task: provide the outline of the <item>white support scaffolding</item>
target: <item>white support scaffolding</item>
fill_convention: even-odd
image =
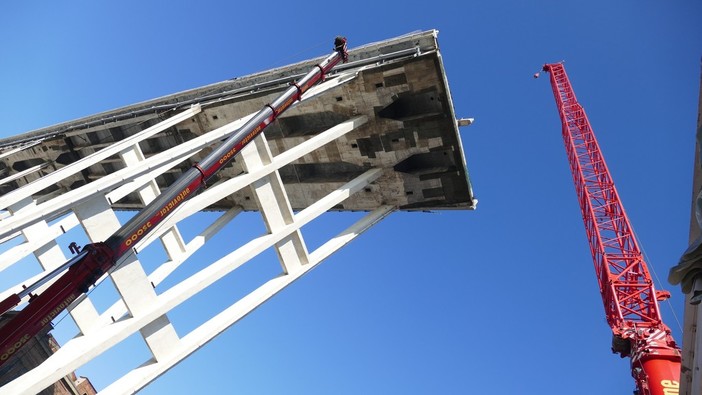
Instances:
[[[36,393],[64,377],[134,334],[142,338],[149,357],[102,390],[100,394],[122,394],[136,392],[204,345],[393,211],[393,205],[381,206],[311,251],[305,243],[302,228],[371,184],[383,174],[383,169],[371,168],[299,212],[294,212],[278,170],[369,122],[366,116],[358,116],[332,127],[277,155],[273,155],[263,134],[244,149],[240,158],[245,172],[233,178],[220,180],[186,202],[164,222],[111,272],[97,283],[109,278],[118,293],[118,300],[100,314],[91,302],[91,296],[83,296],[70,306],[71,315],[80,333],[39,366],[0,388],[0,394]],[[250,117],[244,117],[171,149],[146,158],[139,147],[139,141],[191,117],[201,110],[199,105],[193,107],[142,132],[39,179],[0,198],[0,208],[8,208],[12,215],[0,221],[0,238],[22,237],[27,241],[0,254],[0,271],[33,253],[42,263],[43,272],[5,290],[0,296],[17,292],[43,274],[63,263],[66,257],[53,239],[72,228],[81,228],[92,242],[103,241],[120,227],[120,221],[111,205],[135,191],[145,205],[160,193],[155,178],[197,152],[237,130]],[[222,213],[201,232],[188,240],[180,232],[178,223],[245,188],[252,188],[266,230],[237,248],[217,245],[223,256],[212,262],[196,262],[198,270],[164,290],[158,287],[217,233],[242,212],[239,206]],[[279,259],[282,270],[189,332],[176,328],[169,318],[171,311],[268,249],[274,249]],[[113,155],[119,155],[126,168],[38,204],[28,199],[37,191]],[[155,240],[159,241],[166,260],[157,265],[142,265],[138,256]],[[320,95],[323,91],[353,79],[352,73],[323,83],[307,96]]]

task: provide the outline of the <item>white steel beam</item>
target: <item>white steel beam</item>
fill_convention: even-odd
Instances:
[[[295,215],[293,223],[285,226],[277,232],[258,237],[169,289],[142,306],[132,317],[121,320],[71,340],[43,363],[30,372],[0,388],[0,394],[36,393],[68,374],[109,348],[117,344],[135,332],[141,330],[160,317],[260,253],[271,247],[320,215],[330,209],[378,178],[383,172],[379,169],[371,169]],[[306,265],[304,269],[298,270],[294,275],[280,276],[269,281],[266,286],[261,287],[232,306],[230,315],[246,306],[251,310],[299,277],[315,265]],[[161,374],[202,345],[186,336],[172,348],[170,356],[161,362],[157,373]],[[211,329],[205,332],[209,340],[222,331]],[[127,388],[121,387],[114,390],[124,393],[130,393]],[[214,324],[205,323],[199,328],[208,328]],[[383,216],[392,209],[385,207]],[[205,335],[195,332],[198,338]],[[157,375],[149,378],[147,382],[153,380]]]
[[[13,154],[17,152],[19,152],[36,145],[40,144],[43,140],[44,139],[40,139],[35,141],[34,141],[20,145],[20,146],[1,153],[0,155],[0,159],[4,158]]]
[[[0,394],[37,393],[133,334],[140,332],[153,356],[100,393],[131,393],[143,387],[300,277],[394,209],[391,205],[381,207],[310,253],[304,242],[301,228],[375,181],[383,173],[382,169],[371,169],[295,215],[277,170],[366,123],[367,117],[360,116],[339,124],[275,156],[262,136],[246,147],[242,156],[245,173],[210,186],[189,200],[119,263],[108,275],[119,293],[117,301],[102,314],[98,313],[87,295],[82,296],[69,307],[80,332],[57,352],[36,368],[0,388]],[[65,167],[0,198],[0,209],[15,204],[12,215],[0,220],[0,240],[21,233],[30,241],[5,253],[10,258],[33,252],[40,257],[43,251],[57,248],[52,239],[58,232],[80,223],[91,241],[104,241],[121,225],[110,205],[136,190],[145,205],[160,193],[154,179],[189,157],[233,133],[252,116],[247,116],[146,159],[139,148],[138,142],[199,112],[201,107],[197,106],[124,141],[108,146],[76,163]],[[160,294],[153,289],[242,211],[241,207],[233,208],[218,218],[197,236],[186,242],[175,227],[179,221],[248,186],[254,190],[267,231],[213,262],[199,262],[197,267],[204,267]],[[282,274],[277,274],[190,332],[180,338],[167,316],[169,312],[269,248],[275,249],[282,265]],[[20,202],[49,185],[118,153],[127,167],[39,204],[31,202],[19,210]],[[135,255],[157,238],[161,239],[168,259],[147,275]],[[304,100],[354,79],[356,72],[338,74],[303,95]],[[49,227],[46,222],[68,214],[65,218]]]
[[[166,225],[174,221],[178,221],[216,202],[220,199],[244,188],[261,178],[266,176],[288,164],[340,137],[365,124],[369,118],[365,116],[358,116],[337,125],[275,156],[272,162],[230,179],[212,186],[196,197],[187,201],[179,210],[166,220]]]
[[[286,165],[315,150],[366,123],[368,117],[360,116],[341,123],[276,156],[266,166],[258,167],[249,173],[245,173],[234,178],[217,183],[183,204],[181,208],[166,220],[153,235],[135,246],[135,251],[140,252],[157,237],[163,237],[164,229],[170,229],[174,224],[220,200],[252,184],[258,179],[264,178]],[[157,286],[189,257],[205,244],[203,243],[241,212],[241,208],[237,207],[226,213],[186,245],[185,252],[176,259],[171,258],[162,264],[148,276],[150,283]],[[120,300],[107,310],[101,319],[106,322],[122,317],[127,312],[123,302]]]
[[[185,252],[176,259],[169,259],[148,275],[149,282],[155,286],[157,286],[185,261],[189,257],[203,247],[208,240],[217,233],[228,223],[242,211],[241,207],[236,207],[229,210],[223,214],[198,235],[185,245]],[[103,324],[107,324],[116,320],[123,318],[127,312],[126,307],[121,299],[107,309],[101,318]]]
[[[175,260],[185,252],[185,244],[176,224],[168,227],[166,231],[159,237],[164,248],[171,260]],[[126,166],[136,165],[146,159],[139,145],[136,144],[120,152],[120,156],[124,162]],[[145,206],[155,199],[161,192],[154,178],[137,191],[142,202]]]
[[[57,352],[35,369],[0,388],[0,394],[36,393],[123,340],[135,332],[141,330],[154,321],[260,253],[273,246],[317,217],[343,201],[375,180],[383,173],[381,169],[371,169],[295,215],[294,222],[281,228],[278,232],[263,235],[256,238],[162,293],[149,303],[132,312],[132,316],[105,326],[100,329],[70,340]],[[225,311],[230,318],[242,313],[243,306],[250,311],[315,265],[306,265],[294,274],[276,277],[244,298]],[[162,359],[157,370],[147,382],[158,376],[193,351],[202,345],[186,335],[171,351],[170,357]],[[200,327],[206,334],[195,332],[194,337],[211,339],[222,331],[211,327],[215,325],[212,320]],[[117,389],[121,393],[131,393],[127,388]],[[385,208],[384,213],[392,208]]]
[[[293,221],[294,214],[289,200],[286,193],[279,173],[276,171],[257,180],[251,186],[268,231],[273,233]],[[302,265],[308,263],[308,253],[299,230],[275,245],[275,248],[283,269],[286,274],[296,270]],[[241,155],[244,169],[248,172],[262,168],[273,161],[273,157],[263,134],[242,150]]]
[[[183,204],[181,208],[167,219],[152,236],[135,246],[134,250],[138,252],[142,250],[157,237],[163,237],[163,229],[170,229],[175,223],[252,184],[258,179],[263,179],[288,164],[357,128],[367,122],[367,117],[360,116],[339,124],[272,158],[266,165],[256,167],[249,172],[228,180],[217,183]],[[148,276],[151,283],[157,286],[171,273],[181,265],[186,259],[203,246],[208,239],[241,212],[241,208],[237,207],[226,213],[186,245],[184,254],[177,259],[172,257],[161,265]],[[105,315],[111,320],[122,317],[126,311],[123,302],[119,301],[108,309]]]
[[[35,235],[31,241],[27,241],[11,248],[0,254],[0,271],[14,264],[34,251],[51,242],[74,227],[79,224],[78,220],[74,214],[70,214],[56,223],[50,226],[44,231],[39,234]],[[0,299],[5,295],[4,293],[0,293]]]
[[[110,272],[110,277],[120,295],[121,299],[132,316],[140,315],[144,311],[148,309],[150,304],[156,303],[157,296],[142,267],[133,253],[120,262],[118,266]],[[93,199],[76,208],[76,214],[85,228],[88,235],[93,242],[105,240],[121,226],[116,215],[111,209],[104,197],[96,195]],[[169,354],[173,343],[178,342],[178,336],[170,323],[164,315],[143,328],[142,335],[154,356],[158,359]],[[90,330],[94,329],[95,321],[93,321]]]
[[[8,193],[0,197],[0,209],[5,208],[14,203],[30,196],[52,185],[93,165],[110,156],[117,154],[128,146],[136,144],[146,139],[199,113],[201,109],[199,105],[195,105],[188,109],[140,132],[95,153],[80,159],[16,190]]]
[[[93,194],[104,193],[121,184],[132,180],[140,175],[149,171],[158,166],[164,166],[172,167],[195,152],[178,156],[162,155],[155,155],[137,166],[120,170],[112,174],[61,195],[46,202],[38,204],[32,209],[23,209],[0,221],[0,238],[14,233],[29,225],[43,220],[47,220],[66,212],[71,208],[89,199]],[[167,151],[162,154],[173,154]]]
[[[50,163],[45,162],[40,164],[39,164],[25,170],[12,175],[2,179],[0,179],[0,185],[3,185],[38,171],[48,166]],[[3,197],[8,195],[6,193]],[[1,208],[6,208],[6,206]],[[7,193],[9,194],[13,192]]]
[[[17,232],[22,228],[40,220],[46,220],[65,212],[71,207],[76,205],[85,200],[94,193],[107,193],[108,202],[115,202],[137,189],[157,176],[198,152],[205,147],[219,141],[237,130],[254,115],[252,114],[230,123],[149,158],[138,165],[123,169],[64,194],[49,201],[37,205],[34,210],[23,210],[11,216],[0,221],[0,239]],[[335,79],[321,84],[326,89],[332,88]]]
[[[8,261],[2,261],[2,269],[12,265],[28,255],[33,253],[43,270],[36,278],[41,278],[44,274],[54,270],[60,266],[67,260],[64,254],[54,239],[46,236],[58,233],[55,225],[51,227],[44,221],[39,221],[21,230],[21,233],[26,242],[11,249],[2,254],[1,258],[6,258]],[[23,288],[23,286],[33,284],[35,281],[17,284],[1,294],[4,299],[12,293],[19,293]],[[10,207],[12,210],[32,207],[36,204],[31,198],[26,198]],[[36,293],[41,292],[49,286],[49,283],[37,288]],[[22,299],[21,303],[25,303],[29,300],[30,296],[28,295]]]
[[[67,260],[65,256],[58,245],[54,240],[51,240],[34,250],[34,254],[43,269],[48,270],[53,270]],[[49,227],[46,221],[40,221],[22,229],[21,232],[27,242],[31,243],[33,241],[40,239],[42,234],[48,233]],[[29,207],[34,207],[35,203],[32,199],[26,198],[16,204],[10,209]]]
[[[317,266],[330,255],[335,252],[391,213],[395,208],[391,206],[383,206],[370,213],[311,254],[312,260],[295,272],[286,275],[273,278],[182,338],[182,347],[172,354],[170,360],[157,362],[147,361],[101,391],[100,395],[114,395],[135,393],[147,385],[183,359],[207,344],[212,339],[223,332],[245,316],[289,285]]]
[[[237,130],[250,116],[248,116],[212,131],[161,153],[155,155],[133,166],[125,168],[78,188],[63,194],[51,200],[37,205],[31,210],[23,209],[0,221],[0,238],[10,235],[33,223],[51,218],[65,212],[71,208],[90,198],[94,194],[106,194],[109,202],[115,202],[141,187],[157,176],[198,152],[203,148],[223,138]]]

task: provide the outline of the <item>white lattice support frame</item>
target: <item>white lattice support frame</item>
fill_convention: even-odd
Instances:
[[[177,260],[180,256],[186,252],[185,248],[185,243],[176,225],[171,225],[160,237],[161,242],[166,252],[171,260]],[[135,144],[120,152],[121,157],[126,166],[135,165],[146,160],[146,159],[139,145]],[[155,180],[153,179],[136,191],[137,192],[143,204],[146,205],[155,199],[161,192]]]
[[[47,239],[44,235],[53,231],[46,221],[41,221],[28,226],[21,230],[21,234],[26,241],[24,245],[29,246],[30,245],[34,247],[31,251],[27,248],[23,249],[22,253],[15,256],[16,260],[12,264],[30,253],[34,255],[44,271],[48,271],[53,270],[67,260],[63,252],[54,239]],[[30,209],[36,205],[31,198],[25,198],[10,207],[10,211],[14,211],[22,209]],[[49,284],[37,289],[37,293],[43,291]]]
[[[249,117],[245,117],[165,151],[150,157],[136,165],[122,169],[85,185],[65,193],[48,201],[38,204],[31,210],[23,209],[0,221],[0,238],[14,234],[29,225],[44,220],[49,220],[67,212],[71,208],[90,198],[95,193],[105,193],[109,203],[115,202],[138,189],[159,175],[170,169],[201,150],[205,147],[218,141],[236,131]]]
[[[184,203],[182,207],[164,222],[152,237],[146,239],[145,243],[137,244],[134,249],[141,252],[148,244],[161,235],[175,223],[205,208],[221,199],[253,184],[256,180],[264,178],[286,165],[363,125],[367,122],[367,117],[359,116],[339,124],[274,157],[268,164],[228,180],[219,182],[193,198]],[[201,233],[186,244],[185,253],[177,259],[169,259],[152,272],[147,278],[156,287],[171,273],[189,257],[205,244],[204,243],[241,212],[241,207],[235,207],[222,215]],[[126,315],[126,310],[121,300],[108,309],[101,319],[105,324]]]
[[[28,254],[28,247],[32,247],[40,262],[44,272],[11,287],[2,293],[3,297],[20,291],[23,285],[31,284],[65,262],[66,258],[54,240],[41,235],[56,235],[56,225],[64,233],[77,224],[75,213],[70,213],[67,218],[51,228],[47,226],[46,221],[66,213],[72,207],[76,207],[98,193],[106,185],[116,182],[108,177],[82,187],[41,204],[37,205],[31,198],[33,194],[106,158],[115,154],[191,117],[201,111],[200,105],[196,105],[147,129],[47,175],[21,188],[0,197],[0,206],[9,208],[13,215],[0,221],[0,230],[5,238],[20,231],[27,241],[19,249],[15,248],[5,252],[2,257],[9,253],[8,260],[3,260],[1,270],[15,263]],[[80,297],[69,309],[81,332],[89,331],[95,326],[97,313],[91,302]],[[127,177],[134,172],[129,167],[121,171],[123,177]],[[42,292],[51,283],[47,283],[36,291]],[[41,252],[48,249],[51,255]],[[178,162],[172,162],[173,166]]]
[[[48,161],[37,165],[36,165],[25,170],[4,178],[0,180],[0,186],[22,178],[43,169],[49,165]],[[5,206],[1,208],[6,208]]]
[[[0,208],[5,208],[42,190],[71,175],[73,175],[109,157],[118,153],[128,147],[135,145],[144,140],[199,113],[201,109],[199,105],[195,105],[190,108],[157,124],[123,140],[114,143],[114,144],[55,171],[21,188],[6,194],[0,197]]]
[[[298,213],[293,212],[278,170],[366,123],[367,117],[360,116],[339,124],[273,157],[265,139],[261,137],[245,149],[242,157],[245,173],[212,185],[186,202],[149,237],[133,248],[137,254],[158,238],[167,254],[167,260],[147,274],[134,254],[129,254],[109,275],[119,294],[118,301],[99,315],[87,295],[73,303],[70,309],[80,333],[41,365],[1,388],[0,394],[36,393],[139,331],[153,356],[104,389],[101,393],[131,393],[143,387],[208,342],[391,212],[395,207],[384,205],[309,253],[302,237],[301,228],[382,176],[382,169],[371,169]],[[110,204],[136,191],[146,204],[160,193],[154,179],[199,151],[236,131],[250,116],[237,120],[161,153],[145,158],[137,143],[199,112],[200,106],[195,106],[124,141],[108,146],[73,165],[54,172],[0,198],[0,207],[11,207],[12,214],[0,221],[0,240],[23,234],[28,241],[9,250],[2,255],[16,262],[24,256],[54,249],[53,238],[80,223],[91,241],[103,241],[121,225]],[[241,207],[234,207],[220,216],[198,235],[186,242],[177,230],[177,223],[243,188],[252,188],[268,232],[256,237],[214,262],[198,262],[196,267],[205,267],[159,294],[154,289],[187,259],[241,212]],[[167,316],[170,311],[269,248],[276,249],[283,270],[190,332],[179,337]],[[73,174],[106,158],[118,154],[126,164],[125,168],[39,204],[27,200],[34,192]],[[353,79],[353,73],[326,81],[306,94],[303,100]],[[17,292],[20,283],[3,293]]]
[[[1,388],[0,394],[31,393],[39,391],[149,324],[267,249],[272,247],[336,205],[368,185],[381,175],[382,170],[373,168],[295,215],[292,223],[283,227],[275,233],[265,234],[254,239],[157,296],[156,300],[140,310],[140,314],[117,321],[89,334],[74,338],[67,343],[56,353],[35,369]],[[225,310],[185,336],[172,348],[170,358],[154,361],[148,361],[111,385],[101,393],[130,393],[144,386],[275,294],[314,267],[332,253],[393,210],[393,206],[383,206],[331,240],[309,255],[315,258],[295,272],[273,278]]]
[[[286,287],[314,268],[326,258],[354,239],[393,211],[394,206],[382,206],[366,216],[310,254],[310,261],[305,265],[300,267],[297,271],[273,278],[182,338],[181,347],[171,356],[171,360],[155,363],[148,361],[111,384],[99,393],[104,395],[111,394],[115,395],[133,393],[144,387],[177,363],[204,345]]]
[[[110,277],[122,300],[132,316],[136,316],[146,309],[150,303],[155,303],[157,295],[149,281],[145,272],[134,254],[130,254],[110,273]],[[75,208],[76,212],[92,242],[105,240],[121,226],[115,212],[111,210],[104,196],[95,196],[94,198]],[[167,320],[160,319],[146,326],[143,330],[142,334],[155,358],[168,354],[170,345],[178,341],[175,331]],[[94,316],[94,323],[98,322],[98,318]],[[159,329],[154,329],[152,325],[157,325]]]
[[[269,232],[273,233],[292,222],[294,215],[291,205],[286,193],[279,173],[277,171],[259,179],[251,185],[265,223]],[[299,230],[277,244],[275,248],[284,272],[288,274],[297,270],[304,264],[308,263],[308,253]],[[263,134],[241,152],[244,169],[248,172],[262,168],[273,161],[273,157]]]
[[[79,224],[78,220],[74,214],[70,214],[51,225],[41,233],[33,235],[31,240],[28,240],[23,243],[10,248],[0,255],[0,272],[10,266],[56,239]],[[0,298],[6,297],[5,293],[1,293]]]
[[[32,252],[39,262],[42,268],[51,270],[61,264],[59,262],[65,262],[67,259],[54,240],[47,240],[42,238],[42,234],[49,232],[49,226],[46,221],[40,221],[24,228],[20,231],[27,243],[32,243],[38,247]],[[31,209],[35,204],[31,198],[26,198],[10,207],[11,211],[27,208]],[[47,241],[41,245],[36,241],[40,239]]]

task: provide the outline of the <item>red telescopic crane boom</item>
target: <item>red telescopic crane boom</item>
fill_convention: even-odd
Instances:
[[[562,124],[562,133],[588,239],[608,323],[613,333],[612,352],[631,359],[631,373],[636,382],[636,395],[667,395],[678,394],[681,358],[680,350],[671,335],[671,331],[662,321],[658,301],[667,299],[670,295],[667,291],[656,291],[642,254],[640,250],[593,131],[583,108],[578,102],[563,65],[563,63],[545,64],[542,71],[548,72]]]
[[[0,330],[0,367],[55,317],[92,286],[104,274],[111,270],[123,256],[131,250],[135,244],[142,240],[178,207],[188,199],[197,194],[218,171],[223,168],[250,142],[311,87],[324,79],[326,74],[338,63],[347,61],[346,39],[337,36],[333,53],[327,57],[312,70],[291,86],[270,104],[265,106],[238,130],[198,163],[188,170],[166,190],[105,241],[87,245],[79,254],[46,277],[17,294],[13,294],[0,303],[0,314],[19,304],[24,297],[30,296],[29,304],[3,326]],[[31,293],[66,269],[69,269],[39,295]]]

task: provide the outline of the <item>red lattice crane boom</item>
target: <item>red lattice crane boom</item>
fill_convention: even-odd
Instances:
[[[636,395],[670,395],[679,393],[679,385],[681,353],[672,336],[670,330],[662,321],[658,301],[667,299],[671,295],[665,291],[656,291],[642,254],[584,109],[578,102],[563,65],[562,63],[544,65],[543,71],[548,72],[562,124],[562,133],[588,239],[606,315],[606,319],[613,332],[612,352],[631,359],[631,373],[636,382]]]

